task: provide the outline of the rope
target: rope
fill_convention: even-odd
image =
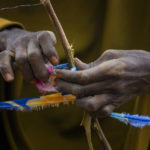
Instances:
[[[40,3],[36,3],[34,4],[24,4],[10,7],[2,8],[0,8],[0,11],[7,10],[14,9],[22,7],[29,7],[40,6],[42,4]]]

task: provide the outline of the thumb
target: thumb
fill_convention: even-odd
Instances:
[[[76,65],[78,70],[85,70],[89,68],[89,65],[81,61],[80,59],[76,58],[73,60],[75,61],[75,65]]]

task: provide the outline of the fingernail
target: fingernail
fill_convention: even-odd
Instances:
[[[11,74],[7,73],[5,76],[5,78],[7,81],[11,81],[15,79],[14,78]]]
[[[52,56],[50,60],[53,65],[57,65],[58,63],[58,59],[54,56]]]

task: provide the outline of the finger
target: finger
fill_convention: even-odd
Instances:
[[[76,58],[73,60],[75,61],[75,65],[76,65],[78,70],[84,70],[89,68],[89,65],[81,61],[80,59]]]
[[[29,45],[28,46],[28,58],[32,68],[34,75],[36,78],[36,79],[44,81],[48,80],[49,76],[49,74],[44,62],[44,60],[41,53],[40,49],[37,42],[35,41],[30,41]]]
[[[90,115],[93,117],[99,117],[97,118],[105,117],[109,116],[111,112],[113,112],[116,107],[114,105],[110,104],[108,105],[106,105],[98,110],[99,111],[94,112],[90,112]]]
[[[104,117],[109,116],[110,113],[114,111],[114,109],[115,109],[119,107],[126,102],[132,98],[133,98],[133,95],[110,95],[110,98],[108,100],[106,105],[105,103],[102,107],[101,105],[98,110],[94,112],[95,111],[91,112],[89,110],[90,115],[93,117]]]
[[[8,82],[10,82],[14,80],[14,75],[11,64],[11,57],[7,51],[6,49],[5,51],[0,53],[0,71],[4,79]]]
[[[67,82],[64,81],[59,79],[56,79],[55,81],[56,85],[58,88],[59,89],[65,93],[72,94],[76,96],[81,97],[84,95],[84,92],[82,91],[83,89],[81,85],[79,85]]]
[[[118,86],[117,82],[115,85],[113,81],[107,82],[104,81],[91,84],[83,86],[84,85],[81,85],[77,84],[64,81],[65,80],[56,79],[56,84],[59,89],[66,93],[75,95],[76,96],[82,98],[80,97],[91,96],[96,95],[102,93],[110,93],[114,94],[118,92],[118,89],[117,84]]]
[[[116,50],[110,49],[108,50],[107,50],[96,60],[88,64],[83,63],[82,61],[77,58],[75,58],[75,62],[77,66],[77,67],[79,70],[83,70],[87,69],[92,68],[104,62],[112,59],[116,59],[121,57],[121,56],[125,54],[123,53],[122,55],[123,50]]]
[[[97,66],[97,65],[109,60],[113,59],[117,59],[121,57],[126,55],[127,51],[128,50],[123,51],[125,50],[118,50],[111,49],[107,50],[96,60],[88,64],[83,63],[82,61],[77,58],[75,58],[75,62],[77,66],[78,69],[79,67],[79,70],[83,70]]]
[[[128,56],[134,53],[130,52],[132,51],[126,50],[121,50],[109,49],[107,50],[95,61],[89,64],[89,66],[90,68],[102,63],[113,59],[119,59],[119,58]]]
[[[43,53],[47,58],[53,65],[57,65],[59,62],[59,60],[57,52],[54,46],[56,43],[56,39],[54,33],[49,31],[42,31],[44,32],[40,32],[38,35],[38,37],[37,37]]]
[[[32,70],[28,61],[27,54],[27,49],[24,47],[20,46],[16,48],[15,59],[16,65],[18,69],[22,72],[23,78],[27,81],[34,81],[35,79],[33,75]]]
[[[125,66],[123,62],[121,62],[118,60],[112,60],[103,63],[97,66],[86,70],[73,72],[74,71],[64,70],[56,70],[56,74],[57,78],[60,78],[66,81],[71,82],[77,83],[80,84],[88,84],[93,82],[97,82],[102,80],[107,79],[111,77],[118,77],[123,74]]]
[[[107,50],[96,60],[88,64],[85,64],[78,59],[76,60],[75,58],[75,62],[77,63],[76,65],[80,67],[78,68],[82,68],[78,70],[83,70],[94,67],[106,61],[112,60],[113,59],[117,59],[123,57],[128,56],[132,54],[134,54],[130,52],[132,51],[126,50],[120,50],[111,49]],[[133,53],[135,54],[135,52]]]
[[[111,95],[106,94],[102,94],[100,95],[92,96],[79,99],[76,100],[76,102],[77,106],[78,106],[90,112],[94,112],[96,111],[101,107],[107,104],[112,97]]]

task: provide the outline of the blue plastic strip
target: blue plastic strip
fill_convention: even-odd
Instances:
[[[67,63],[65,64],[60,64],[52,67],[54,67],[54,69],[69,69],[69,64]]]

